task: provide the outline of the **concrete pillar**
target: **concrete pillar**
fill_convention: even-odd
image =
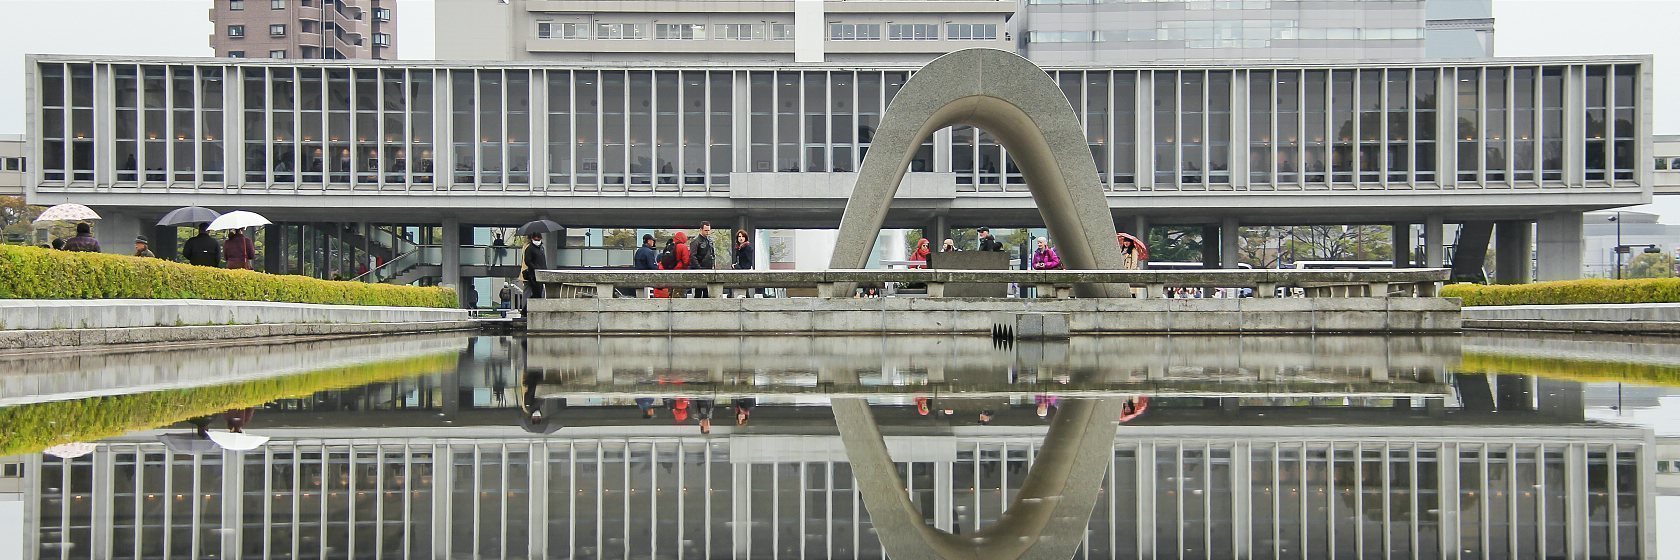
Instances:
[[[460,265],[461,227],[459,221],[454,219],[445,219],[442,224],[441,257],[442,283],[447,286],[455,288],[458,295],[458,300],[464,304],[466,295],[466,291],[462,285]]]
[[[1499,284],[1519,284],[1531,282],[1531,255],[1533,243],[1533,225],[1526,221],[1498,221],[1495,226],[1495,255],[1496,265],[1495,282]]]
[[[1398,268],[1411,268],[1413,252],[1411,233],[1411,223],[1398,222],[1391,225],[1391,242],[1393,250],[1393,267]]]
[[[141,221],[137,215],[107,211],[99,213],[103,219],[89,222],[92,226],[92,233],[99,242],[101,252],[109,254],[128,255],[134,255],[134,242],[136,237],[142,234]]]
[[[1147,242],[1148,238],[1149,221],[1146,216],[1138,215],[1134,216],[1123,216],[1116,220],[1116,224],[1120,231],[1131,234]]]
[[[1220,252],[1220,267],[1226,269],[1238,269],[1239,257],[1239,248],[1240,229],[1238,220],[1234,216],[1223,219],[1220,229]]]
[[[284,226],[278,225],[272,225],[263,228],[264,242],[264,249],[262,253],[263,271],[272,274],[284,274],[284,257],[285,253],[284,246]]]
[[[1423,266],[1427,268],[1440,268],[1444,266],[1444,225],[1441,216],[1430,216],[1425,219],[1424,230],[1424,261]]]
[[[157,226],[153,225],[149,237],[151,241],[150,248],[158,257],[167,260],[175,260],[179,254],[179,243],[176,226]]]
[[[932,226],[933,228],[933,235],[928,236],[932,245],[932,250],[937,252],[942,245],[944,239],[950,236],[948,220],[944,214],[935,215]]]
[[[1220,251],[1222,244],[1220,240],[1220,226],[1214,225],[1203,225],[1202,230],[1201,242],[1204,269],[1219,269],[1222,262]]]
[[[1537,224],[1538,280],[1545,281],[1579,279],[1583,270],[1584,232],[1583,212],[1562,212],[1542,216]]]

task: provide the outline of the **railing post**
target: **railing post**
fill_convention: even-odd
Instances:
[[[945,286],[943,282],[930,282],[925,282],[928,297],[933,298],[940,298],[944,297],[944,290]]]
[[[1418,297],[1438,297],[1443,283],[1437,282],[1420,282],[1417,286]]]
[[[615,285],[611,284],[599,283],[595,286],[596,292],[595,297],[598,299],[610,299],[615,297]]]
[[[830,282],[822,282],[817,285],[817,295],[821,298],[831,298],[835,297],[835,284]]]
[[[1050,283],[1036,283],[1037,298],[1052,298],[1056,297],[1055,289],[1055,285]]]
[[[1368,282],[1369,297],[1384,298],[1389,297],[1389,284],[1386,282]]]
[[[723,283],[708,283],[707,286],[709,298],[720,299],[725,297]]]
[[[1148,299],[1161,299],[1165,297],[1165,286],[1161,283],[1146,283],[1145,296]]]
[[[1274,298],[1276,294],[1277,284],[1269,282],[1256,283],[1255,292],[1255,297],[1260,298]]]

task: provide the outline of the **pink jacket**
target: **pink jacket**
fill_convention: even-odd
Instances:
[[[1032,256],[1032,268],[1035,270],[1048,270],[1061,268],[1061,261],[1052,247],[1047,247],[1042,250],[1035,250]]]

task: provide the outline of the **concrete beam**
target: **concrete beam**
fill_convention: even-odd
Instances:
[[[1533,247],[1533,223],[1526,221],[1500,221],[1495,224],[1495,282],[1499,284],[1523,284],[1531,281],[1531,258]]]
[[[1579,279],[1583,273],[1584,243],[1584,214],[1579,212],[1550,213],[1541,217],[1537,225],[1538,280],[1546,281]]]

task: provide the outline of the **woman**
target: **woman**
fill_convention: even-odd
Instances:
[[[947,238],[942,243],[941,253],[961,251],[956,247],[953,239]]]
[[[1062,263],[1053,248],[1048,245],[1048,240],[1044,237],[1038,237],[1036,240],[1036,248],[1032,255],[1032,268],[1035,270],[1050,270],[1059,269]]]
[[[679,231],[674,234],[672,251],[675,258],[675,266],[669,269],[676,270],[686,270],[693,269],[691,253],[686,232]]]
[[[1129,270],[1135,270],[1139,269],[1141,252],[1136,244],[1130,236],[1122,234],[1119,237],[1122,254],[1122,268]]]
[[[930,247],[931,243],[929,239],[924,237],[919,240],[916,250],[910,255],[909,260],[914,262],[918,262],[921,264],[912,264],[909,268],[918,269],[925,269],[931,253]]]
[[[736,230],[734,236],[735,241],[732,248],[732,268],[736,270],[755,270],[756,249],[751,243],[749,233],[745,230]],[[755,288],[748,292],[747,297],[760,293],[759,289]]]
[[[252,262],[255,258],[253,242],[248,237],[244,236],[241,230],[233,230],[223,244],[223,255],[226,260],[226,267],[230,269],[252,269]]]

